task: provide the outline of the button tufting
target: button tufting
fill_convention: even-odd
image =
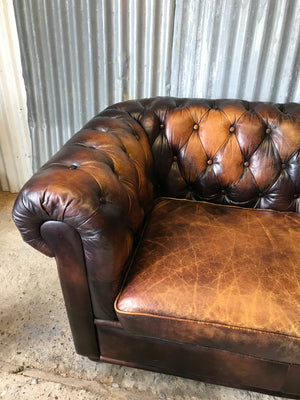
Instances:
[[[247,161],[245,161],[244,164],[245,167],[249,167],[250,163]]]
[[[300,197],[300,195],[297,193],[296,192],[293,196],[295,199],[299,197]]]
[[[234,126],[230,126],[229,130],[231,133],[235,132],[235,127]]]
[[[198,130],[199,128],[199,126],[196,122],[193,127],[194,130]]]
[[[160,129],[162,129],[166,126],[164,124],[160,124]]]
[[[68,167],[70,170],[77,169],[77,165],[72,165]]]
[[[258,193],[258,197],[262,197],[264,195],[262,193]]]
[[[213,162],[210,158],[208,161],[207,159],[207,164],[210,165],[212,165]]]
[[[223,189],[221,192],[221,194],[225,195],[226,194],[226,190]]]
[[[175,156],[177,155],[173,156],[173,161],[177,161],[177,156]]]
[[[284,163],[283,162],[281,166],[283,170],[284,169],[286,168],[286,164]]]
[[[266,134],[270,134],[271,133],[271,129],[269,128],[266,129]]]
[[[103,204],[107,203],[106,202],[106,201],[105,197],[101,197],[100,199],[100,203]]]

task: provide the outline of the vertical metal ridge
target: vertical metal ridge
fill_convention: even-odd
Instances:
[[[112,40],[112,55],[113,53],[112,65],[114,73],[114,77],[112,83],[112,88],[116,101],[120,101],[122,98],[122,86],[123,81],[122,72],[123,43],[122,28],[122,5],[121,0],[113,0],[112,3],[112,28],[113,26],[115,31],[111,30],[111,34],[115,36],[115,40]],[[124,36],[126,33],[124,31]]]
[[[296,86],[295,84],[299,79],[300,69],[299,54],[300,32],[300,5],[299,1],[293,1],[293,0],[287,3],[286,19],[284,28],[282,44],[279,59],[280,63],[277,75],[278,85],[275,86],[274,94],[277,98],[284,99],[281,101],[292,101],[290,100],[300,101],[300,94],[299,90],[291,97],[289,90],[292,86]],[[292,75],[292,71],[295,63],[295,70],[298,71],[298,79],[295,79]]]
[[[245,85],[242,92],[243,97],[247,99],[256,99],[255,89],[260,83],[259,70],[264,44],[267,39],[266,37],[269,11],[271,6],[269,1],[259,2],[256,0],[252,2],[251,13],[252,17],[248,19],[248,24],[247,28],[250,34],[249,37],[252,37],[252,41],[248,39],[248,52],[247,56],[248,60],[244,77],[245,81]],[[254,19],[255,24],[252,23]]]
[[[211,87],[213,81],[215,64],[214,56],[215,48],[215,33],[216,29],[215,24],[215,20],[219,18],[217,15],[217,7],[216,0],[210,2],[204,1],[202,3],[202,9],[200,12],[202,16],[203,28],[197,35],[197,58],[201,59],[202,70],[200,69],[199,76],[197,73],[197,84],[193,86],[193,96],[197,97],[200,89],[201,97],[210,97]]]
[[[44,109],[43,105],[44,101],[39,94],[43,91],[40,84],[42,80],[41,62],[40,58],[42,58],[37,45],[37,34],[36,30],[31,30],[31,21],[35,18],[32,12],[32,6],[31,2],[28,2],[27,6],[22,7],[22,17],[20,17],[18,25],[23,23],[26,30],[29,34],[27,39],[29,43],[21,54],[23,60],[26,49],[32,58],[27,62],[27,69],[29,76],[29,80],[25,79],[25,85],[28,92],[27,98],[29,99],[28,110],[31,115],[29,117],[29,127],[32,135],[33,157],[33,168],[35,169],[37,165],[40,165],[41,159],[45,159],[49,157],[49,147],[45,141],[46,137],[46,119],[44,115]],[[32,80],[36,83],[33,85],[29,84]],[[35,118],[37,114],[39,118]]]
[[[44,135],[47,146],[46,153],[44,149],[45,144],[42,145],[41,154],[45,153],[45,158],[50,156],[56,148],[60,145],[61,137],[58,126],[62,126],[62,122],[60,118],[61,112],[60,106],[62,102],[60,98],[60,94],[55,84],[56,80],[56,73],[55,69],[51,68],[51,63],[48,63],[47,60],[56,59],[58,63],[58,57],[56,53],[57,44],[54,49],[50,40],[53,23],[56,19],[54,14],[53,16],[54,8],[52,2],[47,2],[44,7],[51,5],[51,9],[46,11],[41,5],[41,3],[36,5],[32,3],[30,5],[33,13],[36,7],[37,16],[35,17],[36,23],[37,38],[35,38],[35,45],[40,56],[39,61],[41,70],[38,87],[41,92],[44,90],[47,95],[57,99],[55,103],[47,102],[44,103],[44,99],[39,100],[40,106],[42,109],[40,112],[44,113],[44,118],[43,129],[45,129],[45,135]],[[50,136],[47,131],[47,122],[52,121],[53,130],[53,134]],[[39,42],[39,38],[43,38],[43,42]]]
[[[72,34],[77,33],[77,40],[74,47],[72,57],[77,57],[79,61],[79,93],[76,94],[80,97],[81,112],[80,116],[81,121],[89,119],[93,115],[95,102],[94,99],[94,90],[95,83],[93,75],[93,66],[94,62],[92,54],[92,50],[90,36],[90,20],[91,22],[90,2],[87,0],[74,1],[74,0],[67,5],[73,8],[76,22]],[[58,0],[57,8],[61,2]]]
[[[81,102],[78,94],[80,93],[80,81],[78,49],[78,43],[76,25],[76,16],[74,7],[69,7],[69,0],[61,3],[64,22],[65,26],[65,34],[63,38],[64,42],[64,53],[67,72],[66,71],[67,81],[67,87],[68,89],[67,94],[73,101],[68,101],[69,105],[69,119],[68,123],[70,135],[80,127],[82,121],[81,119],[82,113],[81,106]]]
[[[300,81],[299,77],[300,71],[300,39],[299,37],[297,51],[294,53],[296,53],[296,57],[294,58],[294,62],[292,72],[292,77],[290,80],[287,92],[290,94],[292,100],[296,102],[298,101],[299,103],[300,99]]]
[[[226,97],[240,97],[242,96],[240,92],[243,84],[242,79],[243,60],[244,60],[246,51],[247,35],[247,29],[249,22],[250,16],[249,9],[251,5],[251,1],[243,1],[241,8],[239,5],[239,0],[234,0],[233,6],[236,12],[235,16],[236,24],[236,29],[234,37],[231,38],[232,42],[231,46],[231,54],[232,55],[228,54],[229,63],[230,67],[227,79],[225,85],[224,89]]]
[[[45,9],[47,9],[47,15],[52,17],[51,21],[57,35],[61,38],[62,42],[57,40],[52,40],[53,47],[52,56],[59,68],[55,67],[52,63],[54,73],[56,76],[55,82],[56,82],[55,88],[57,100],[56,105],[56,110],[57,125],[56,130],[55,143],[52,143],[52,147],[51,151],[52,153],[64,143],[69,137],[69,126],[68,122],[69,118],[69,108],[68,93],[65,88],[67,84],[67,78],[66,65],[68,61],[67,53],[65,53],[65,44],[61,46],[66,36],[64,31],[65,25],[62,21],[62,10],[57,1],[45,2]],[[48,106],[52,107],[52,103],[48,102]],[[59,129],[59,127],[63,127],[63,129]],[[49,41],[49,34],[48,39]]]
[[[97,83],[97,78],[98,76],[98,89],[95,94],[96,98],[95,105],[97,111],[99,111],[109,104],[109,95],[108,84],[109,80],[108,73],[108,59],[107,42],[98,39],[106,36],[105,33],[107,30],[106,5],[106,0],[101,0],[97,5],[95,15],[95,19],[100,22],[94,26],[94,31],[92,37],[93,42],[93,46],[96,52],[96,60],[97,66],[95,70],[95,76],[94,78]]]
[[[160,68],[157,81],[158,83],[155,93],[160,94],[169,95],[171,87],[171,69],[172,47],[168,43],[172,43],[174,31],[174,19],[175,7],[173,1],[164,0],[162,3],[162,11],[158,14],[161,15],[160,25],[162,28],[160,36],[162,39],[160,42],[159,57],[157,57]]]
[[[128,27],[127,44],[128,52],[127,56],[128,64],[128,98],[139,98],[138,88],[141,87],[142,79],[140,71],[141,53],[141,49],[138,45],[140,32],[139,26],[143,26],[144,21],[139,19],[140,15],[140,2],[133,0],[129,0],[128,11],[128,18],[131,22]]]
[[[144,69],[144,93],[145,97],[150,97],[152,94],[152,76],[153,54],[153,42],[152,38],[154,35],[154,16],[153,16],[157,2],[153,2],[152,8],[149,0],[145,0],[145,13],[146,11],[145,20],[145,26],[144,31],[145,35],[144,40],[144,52],[143,56],[145,68]]]

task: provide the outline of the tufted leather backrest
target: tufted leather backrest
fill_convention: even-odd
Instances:
[[[259,208],[269,208],[281,211],[300,211],[300,104],[296,103],[278,104],[232,100],[180,99],[174,98],[155,98],[121,103],[108,108],[112,110],[121,110],[127,112],[142,125],[148,136],[154,160],[154,172],[157,189],[160,195],[208,201],[219,203]]]

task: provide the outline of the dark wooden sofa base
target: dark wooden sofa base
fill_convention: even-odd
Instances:
[[[100,352],[100,361],[175,375],[183,377],[242,389],[255,390],[274,395],[300,399],[297,395],[300,391],[300,366],[272,361],[245,355],[237,354],[222,350],[164,340],[151,337],[140,336],[128,333],[118,323],[96,320]]]

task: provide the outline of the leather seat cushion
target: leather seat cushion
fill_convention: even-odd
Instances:
[[[123,287],[115,303],[115,309],[123,328],[133,333],[186,343],[191,343],[286,362],[300,362],[300,216],[294,213],[282,213],[270,210],[248,209],[202,202],[165,198],[156,203],[142,241]]]

